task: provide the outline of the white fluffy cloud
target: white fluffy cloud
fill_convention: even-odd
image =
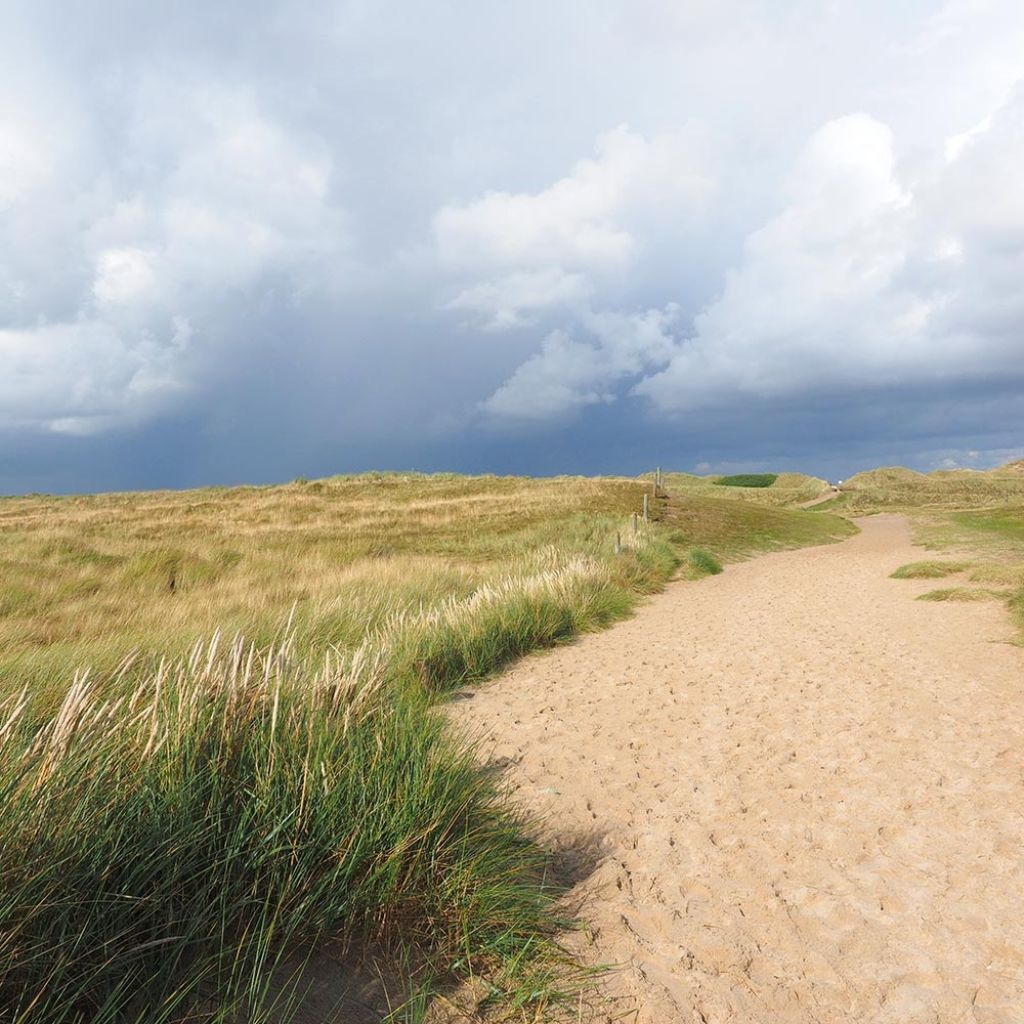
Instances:
[[[803,145],[783,183],[780,210],[746,237],[736,267],[727,271],[720,295],[697,314],[687,330],[676,307],[666,307],[665,315],[617,313],[617,323],[635,328],[636,344],[611,343],[593,303],[564,303],[563,322],[482,406],[489,416],[510,421],[555,418],[594,402],[611,403],[628,392],[649,399],[657,411],[669,415],[746,398],[777,400],[796,395],[853,388],[908,386],[960,379],[991,379],[1024,372],[1024,293],[1013,283],[1024,280],[1024,97],[1016,95],[949,146],[945,139],[912,175],[902,167],[892,129],[866,113],[847,115],[826,123]]]
[[[502,330],[531,325],[535,322],[531,314],[554,307],[578,305],[586,300],[593,289],[587,275],[567,271],[557,266],[534,271],[517,271],[464,288],[446,305],[449,309],[470,311],[481,316],[486,330]]]
[[[606,278],[627,273],[643,243],[643,227],[653,218],[675,218],[685,225],[705,205],[715,186],[705,142],[695,129],[660,133],[648,138],[621,126],[597,137],[594,157],[579,161],[568,175],[537,193],[492,192],[466,204],[448,204],[434,215],[433,226],[437,259],[453,275],[470,275],[476,280],[458,292],[447,308],[475,311],[489,328],[513,327],[532,322],[526,313],[581,301]]]
[[[581,311],[578,330],[587,337],[583,341],[563,330],[554,330],[545,338],[540,352],[528,359],[481,407],[486,415],[507,421],[529,423],[561,417],[588,405],[615,402],[618,384],[624,379],[631,379],[667,364],[677,349],[671,333],[679,312],[671,305],[663,309],[633,314]]]
[[[190,86],[165,78],[146,81],[125,125],[121,166],[99,159],[80,123],[77,146],[56,145],[61,126],[51,109],[35,123],[34,136],[24,127],[31,117],[0,119],[3,148],[0,241],[5,245],[0,304],[7,327],[0,330],[0,349],[6,370],[0,388],[0,425],[85,433],[138,423],[165,411],[200,381],[195,376],[223,342],[207,330],[226,302],[252,302],[256,291],[284,287],[295,293],[324,287],[334,281],[347,248],[345,216],[328,198],[330,160],[314,143],[297,138],[267,117],[245,91]],[[176,149],[176,159],[153,170],[143,163],[158,134],[162,145]],[[40,229],[61,238],[63,259],[54,261],[56,238],[41,238]],[[41,296],[54,295],[48,315],[40,315]],[[82,163],[74,180],[68,177],[68,163]],[[39,228],[33,231],[33,218],[42,212]]]
[[[937,160],[913,185],[902,182],[889,128],[862,114],[827,123],[808,143],[788,180],[786,208],[747,239],[739,266],[729,274],[721,297],[696,317],[693,334],[682,342],[669,366],[635,388],[670,413],[743,395],[772,398],[819,389],[919,384],[946,379],[990,379],[1024,370],[1024,303],[1010,282],[1024,279],[1024,162],[1024,122],[1016,97],[950,153],[949,163]]]
[[[91,434],[149,417],[163,411],[182,385],[178,377],[177,359],[187,348],[191,331],[187,322],[177,317],[163,340],[144,334],[127,344],[122,334],[98,320],[15,329],[0,330],[0,359],[5,371],[0,377],[0,406],[4,413],[5,427],[40,427],[60,433]]]

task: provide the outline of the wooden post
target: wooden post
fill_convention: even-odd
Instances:
[[[649,520],[649,495],[645,492],[643,496],[643,519],[645,523]]]
[[[631,513],[632,526],[632,530],[635,535],[638,531],[638,517],[636,512]]]
[[[615,549],[615,554],[620,554],[622,549],[621,546],[621,535],[618,531],[616,534]]]

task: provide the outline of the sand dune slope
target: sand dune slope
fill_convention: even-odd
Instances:
[[[933,583],[889,580],[892,569],[921,556],[901,518],[878,517],[861,521],[862,534],[841,544],[761,557],[696,584],[675,583],[633,619],[565,649],[524,661],[453,712],[470,733],[485,734],[495,757],[510,759],[509,775],[523,803],[546,815],[553,833],[585,862],[591,840],[597,863],[576,886],[596,935],[584,952],[591,961],[624,964],[608,983],[610,1002],[591,1011],[593,1021],[624,1017],[642,1024],[806,1023],[1024,1022],[1024,650],[1004,644],[1011,630],[1001,605],[914,602]]]

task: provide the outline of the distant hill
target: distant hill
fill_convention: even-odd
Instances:
[[[842,483],[841,507],[855,510],[870,511],[888,507],[949,507],[972,508],[1019,503],[1024,505],[1024,459],[988,470],[978,470],[966,468],[944,469],[923,473],[903,467],[885,467],[858,473]]]
[[[770,486],[720,486],[723,481],[740,479],[740,477],[725,477],[718,475],[699,476],[691,473],[672,473],[664,474],[665,485],[670,493],[685,493],[710,497],[747,501],[772,507],[795,507],[812,500],[828,491],[829,485],[825,480],[805,474],[792,472],[780,473]],[[768,476],[774,474],[749,474],[753,476]]]
[[[903,467],[882,467],[875,469],[861,472],[843,482],[843,490],[860,490],[879,487],[894,486],[913,486],[922,481],[927,480],[927,475],[923,473]]]

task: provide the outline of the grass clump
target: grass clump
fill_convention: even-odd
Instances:
[[[950,562],[925,560],[906,564],[900,567],[891,574],[891,578],[898,579],[933,579],[942,578],[964,571],[970,567],[970,563],[962,562]]]
[[[955,587],[957,588],[944,588],[933,590],[918,596],[917,600],[936,602],[952,601],[957,602],[972,602],[1003,599],[1007,598],[1007,593],[984,588]]]
[[[973,582],[991,583],[1020,588],[1024,588],[1024,564],[1009,564],[988,562],[977,565],[970,572],[969,579]]]
[[[710,575],[716,575],[723,572],[723,566],[715,557],[704,549],[695,547],[690,549],[687,556],[691,578],[699,578]]]
[[[292,639],[264,652],[238,639],[227,648],[216,639],[174,662],[160,661],[128,688],[109,687],[80,674],[56,715],[39,726],[26,696],[5,707],[1,802],[4,842],[0,846],[0,1005],[11,1022],[255,1021],[285,1010],[300,992],[269,981],[290,955],[326,943],[409,947],[444,970],[461,957],[465,968],[495,976],[516,963],[516,974],[552,956],[552,893],[544,884],[544,857],[521,820],[422,703],[389,687],[387,661],[371,643],[347,657],[329,655],[316,666],[298,656]]]
[[[737,474],[720,477],[715,482],[717,486],[759,488],[768,488],[775,484],[778,479],[778,474],[766,473],[762,474]]]

